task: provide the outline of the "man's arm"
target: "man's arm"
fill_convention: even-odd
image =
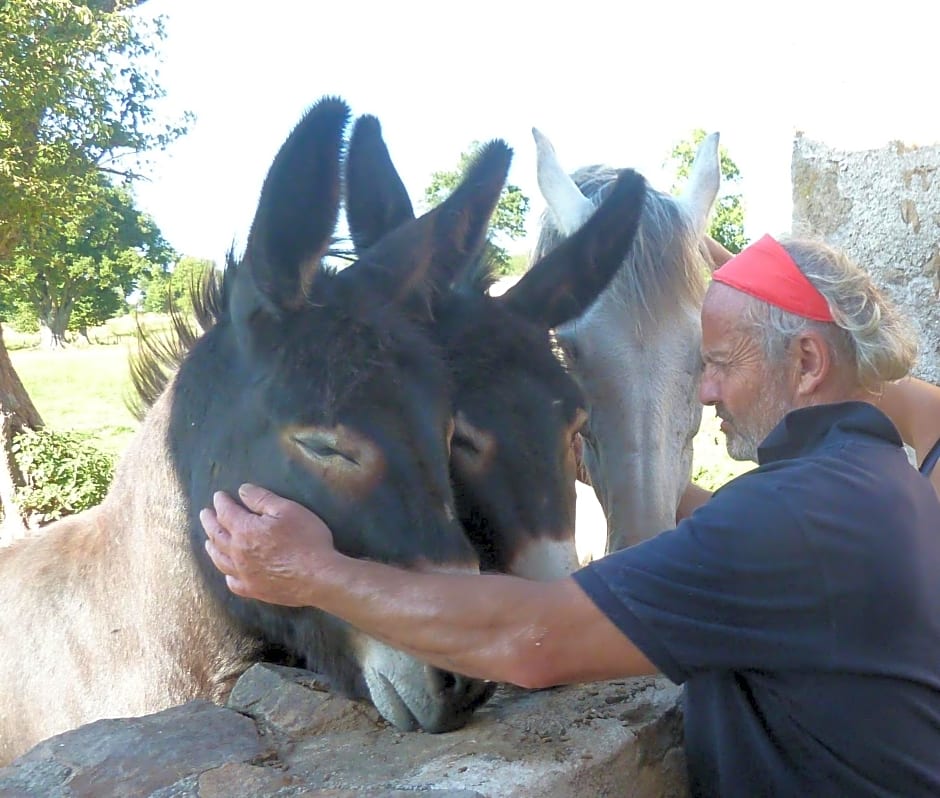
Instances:
[[[886,385],[880,398],[875,404],[892,420],[901,435],[903,441],[915,450],[919,462],[923,459],[940,436],[940,387],[914,377],[909,377]]]
[[[384,642],[436,666],[473,677],[537,687],[654,673],[657,669],[599,609],[571,578],[550,582],[532,581],[505,575],[466,575],[408,571],[388,565],[346,557],[334,550],[331,533],[320,519],[302,506],[254,486],[244,486],[239,493],[245,508],[223,493],[215,494],[213,510],[204,510],[200,517],[208,537],[206,548],[215,565],[225,574],[229,589],[236,594],[274,604],[319,607]]]
[[[704,239],[705,248],[713,270],[717,269],[733,257],[733,254],[722,245],[711,237],[706,235]]]
[[[694,483],[690,482],[680,499],[677,509],[676,519],[677,523],[688,517],[700,506],[709,500],[713,496],[711,492],[699,486]]]

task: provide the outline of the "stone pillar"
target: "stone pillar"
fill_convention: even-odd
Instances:
[[[880,149],[853,152],[838,150],[796,134],[792,156],[793,234],[817,236],[840,248],[871,273],[879,287],[906,311],[919,333],[920,354],[915,374],[940,385],[940,145],[913,147],[896,142]]]

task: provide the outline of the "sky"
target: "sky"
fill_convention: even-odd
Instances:
[[[791,214],[790,163],[795,132],[845,150],[875,148],[897,139],[913,145],[940,143],[940,65],[933,0],[869,4],[831,0],[760,2],[657,0],[644,3],[585,0],[532,3],[497,0],[455,2],[259,0],[250,4],[218,0],[148,0],[136,14],[166,18],[159,79],[167,94],[157,111],[170,117],[187,109],[197,116],[187,135],[153,158],[146,181],[137,186],[137,198],[179,253],[221,261],[229,247],[243,248],[265,174],[278,148],[306,109],[325,94],[344,97],[354,113],[378,116],[391,154],[416,206],[434,171],[454,169],[470,142],[504,138],[516,152],[508,179],[530,197],[529,237],[515,247],[520,252],[533,245],[543,202],[536,183],[533,125],[547,135],[568,171],[594,162],[639,169],[656,189],[669,190],[673,177],[662,167],[673,147],[698,128],[716,132],[743,176],[734,190],[743,194],[747,236],[787,233]]]

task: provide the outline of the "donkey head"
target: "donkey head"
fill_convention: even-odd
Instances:
[[[242,261],[230,262],[223,284],[221,317],[184,360],[176,379],[171,434],[178,468],[190,490],[193,550],[212,591],[238,621],[254,634],[298,656],[348,694],[370,696],[382,714],[398,727],[442,731],[458,727],[489,693],[489,685],[440,672],[368,638],[323,612],[270,606],[231,595],[204,555],[196,513],[218,488],[233,492],[242,481],[254,481],[312,508],[330,525],[338,548],[345,553],[409,567],[478,570],[478,559],[457,520],[448,471],[448,448],[453,426],[449,372],[436,346],[426,338],[430,297],[437,291],[438,265],[481,241],[510,163],[508,149],[495,144],[477,166],[476,181],[435,211],[398,228],[357,263],[338,273],[321,261],[334,232],[340,196],[340,156],[349,113],[345,103],[327,97],[310,110],[282,146],[266,177]]]
[[[558,357],[550,335],[553,327],[580,315],[606,286],[631,244],[644,195],[644,180],[634,173],[625,171],[604,207],[582,231],[533,266],[520,282],[500,298],[487,295],[491,279],[479,250],[470,250],[442,263],[433,284],[450,286],[434,303],[431,332],[443,348],[451,368],[457,421],[451,452],[451,470],[460,519],[481,557],[481,567],[534,578],[558,578],[578,567],[574,536],[575,464],[572,441],[586,417],[583,396]],[[363,116],[355,125],[347,161],[347,217],[356,250],[369,253],[414,217],[411,203],[385,146],[377,119]],[[468,171],[462,187],[478,183],[479,160]]]

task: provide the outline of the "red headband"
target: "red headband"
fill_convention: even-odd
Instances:
[[[733,257],[713,273],[713,279],[802,317],[812,320],[830,322],[834,321],[827,301],[800,270],[785,249],[769,235],[765,235]]]

